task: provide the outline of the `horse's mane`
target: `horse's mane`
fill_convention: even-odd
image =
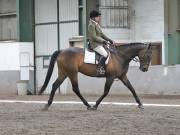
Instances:
[[[122,50],[126,49],[130,49],[131,47],[131,49],[135,48],[133,49],[138,48],[143,48],[147,47],[147,44],[140,42],[135,42],[131,43],[123,44],[115,47],[118,47],[116,48]]]

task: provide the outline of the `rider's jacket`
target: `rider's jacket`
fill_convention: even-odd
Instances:
[[[104,41],[108,41],[110,40],[102,31],[100,25],[96,22],[94,20],[90,19],[88,27],[88,39],[90,43],[91,48],[93,49],[100,45],[102,46]]]

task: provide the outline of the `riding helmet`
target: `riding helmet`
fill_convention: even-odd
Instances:
[[[90,12],[90,18],[92,18],[97,17],[101,15],[101,13],[97,12],[99,11],[93,10]]]

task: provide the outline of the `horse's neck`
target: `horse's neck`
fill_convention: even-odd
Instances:
[[[138,56],[139,52],[143,49],[145,48],[142,46],[125,46],[123,47],[119,47],[118,50],[118,55],[123,59],[125,63],[129,63],[131,60],[137,56]]]
[[[138,51],[137,50],[127,49],[123,49],[118,52],[120,53],[118,53],[121,58],[125,59],[126,62],[129,62],[138,55]]]

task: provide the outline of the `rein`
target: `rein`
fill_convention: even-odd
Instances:
[[[125,54],[126,53],[120,52],[120,54],[121,54],[129,59],[131,59],[130,57]],[[136,58],[134,58],[131,60],[135,61],[136,63],[139,62],[141,61],[139,59],[135,57]]]
[[[109,51],[112,52],[116,52],[116,48],[114,44],[108,43],[103,46]]]
[[[146,51],[142,57],[138,59],[138,61],[139,63],[141,59],[145,58],[144,57],[147,53],[149,48],[147,48]],[[142,61],[144,61],[143,59]],[[139,60],[139,59],[140,59],[140,60]]]
[[[117,52],[116,46],[112,44],[110,44],[109,42],[105,45],[103,46],[110,52]],[[132,60],[137,63],[139,62],[140,63],[142,57],[142,60],[148,51],[148,48],[147,48],[144,54],[141,58],[134,57]],[[123,52],[119,52],[120,54],[128,58],[128,59],[132,59],[124,53]]]

